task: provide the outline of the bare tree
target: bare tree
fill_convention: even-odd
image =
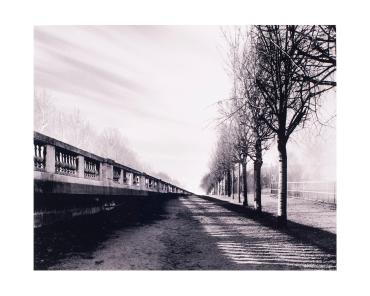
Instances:
[[[263,162],[262,151],[268,149],[269,145],[269,141],[273,135],[272,131],[262,119],[263,116],[267,117],[268,113],[264,103],[264,98],[261,94],[256,84],[256,74],[257,76],[256,59],[257,56],[255,52],[254,42],[250,33],[250,31],[247,31],[247,37],[244,43],[240,45],[242,48],[240,60],[238,64],[240,68],[237,71],[237,77],[242,85],[243,93],[243,99],[249,111],[244,124],[247,125],[252,132],[253,136],[253,144],[252,149],[249,149],[248,156],[253,160],[254,168],[254,186],[255,190],[254,199],[256,211],[261,212],[262,208],[261,197],[261,170]]]
[[[247,170],[248,157],[253,150],[254,138],[253,131],[248,122],[251,115],[247,104],[243,101],[245,100],[234,97],[231,101],[223,102],[222,107],[219,112],[222,114],[222,118],[228,118],[228,134],[229,148],[228,152],[231,156],[232,162],[242,165],[242,169],[243,199],[244,197],[243,205],[248,206],[247,191],[248,191]],[[240,184],[238,184],[239,188],[238,192],[240,203]],[[240,180],[239,176],[238,180]]]
[[[230,173],[232,165],[233,165],[232,156],[229,151],[232,149],[227,127],[223,124],[219,129],[219,137],[217,142],[216,147],[211,159],[210,166],[209,180],[212,185],[213,183],[213,188],[218,189],[221,181],[226,179],[227,185],[225,189],[229,195],[230,192]],[[221,192],[216,192],[219,194]]]
[[[214,184],[212,184],[212,178],[211,173],[206,173],[208,174],[204,175],[201,181],[200,187],[207,193],[205,194],[210,194],[212,190],[212,188]]]
[[[310,75],[304,71],[301,72],[301,79],[308,80],[323,87],[328,90],[336,86],[335,76],[336,70],[336,25],[317,25],[313,26],[297,26],[297,33],[302,38],[306,39],[309,42],[302,42],[300,47],[297,50],[299,54],[306,58],[309,58],[311,64],[320,69],[314,76]]]
[[[253,38],[250,28],[246,28],[236,27],[233,32],[228,34],[224,31],[223,33],[229,47],[229,51],[228,56],[231,75],[233,79],[233,87],[234,91],[233,102],[236,108],[232,108],[230,112],[225,114],[225,118],[239,118],[239,124],[242,130],[249,131],[250,135],[248,141],[248,146],[247,155],[253,160],[254,166],[255,209],[260,212],[262,208],[261,199],[261,169],[263,162],[262,155],[262,151],[268,148],[267,142],[272,138],[272,132],[263,120],[261,120],[261,115],[266,113],[266,108],[264,108],[263,97],[260,93],[256,85],[256,56]]]
[[[216,153],[219,170],[219,176],[224,182],[224,188],[226,195],[230,195],[231,192],[230,187],[230,182],[231,176],[230,174],[233,163],[232,155],[229,153],[232,148],[232,144],[230,140],[230,137],[228,129],[226,125],[220,126],[220,135],[218,140]]]
[[[123,137],[121,132],[115,128],[105,128],[100,134],[98,139],[94,141],[97,147],[99,147],[99,154],[105,157],[113,159],[126,165],[131,166],[139,170],[143,170],[144,166],[139,162],[137,156],[134,151],[129,148],[127,144],[127,140]]]
[[[261,119],[277,137],[279,157],[279,181],[278,204],[278,225],[285,226],[287,219],[287,143],[292,133],[315,115],[318,108],[320,95],[329,89],[321,86],[326,76],[323,71],[322,62],[318,61],[313,63],[312,57],[301,53],[309,50],[314,42],[301,33],[305,31],[299,26],[255,26],[255,34],[257,59],[256,64],[257,69],[255,80],[264,102],[265,112],[261,115]],[[323,79],[316,80],[323,75]]]
[[[80,148],[102,156],[111,158],[117,161],[140,170],[145,167],[139,161],[135,153],[129,147],[127,141],[119,130],[110,128],[103,129],[103,131],[99,132],[92,128],[89,122],[83,118],[78,109],[73,112],[69,113],[58,109],[56,105],[52,102],[51,95],[42,89],[36,89],[34,95],[34,130],[66,142]]]
[[[243,104],[243,108],[239,108],[238,104],[236,105],[239,110],[238,115],[235,120],[237,124],[234,130],[235,135],[234,136],[234,142],[235,152],[242,166],[242,173],[243,195],[243,205],[248,207],[248,189],[247,166],[248,158],[253,148],[253,141],[254,143],[253,135],[253,131],[247,123],[249,114],[248,115],[248,110],[246,105],[242,102],[239,103]]]
[[[55,115],[56,111],[54,106],[51,102],[50,96],[45,90],[41,89],[35,89],[34,92],[34,129],[39,132],[44,133],[48,130],[51,124],[51,120]]]

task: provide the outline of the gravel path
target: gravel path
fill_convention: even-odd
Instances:
[[[147,223],[124,227],[115,231],[92,252],[88,256],[76,253],[68,256],[48,269],[88,270],[190,270],[278,269],[336,269],[336,259],[334,255],[328,254],[313,245],[301,242],[277,230],[261,225],[257,222],[230,211],[211,202],[195,196],[169,200],[166,204],[165,213],[161,219]]]

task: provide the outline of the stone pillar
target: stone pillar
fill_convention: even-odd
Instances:
[[[114,179],[113,178],[113,166],[107,162],[103,162],[102,164],[101,162],[102,172],[102,178],[103,184],[108,185],[109,185],[110,180]]]
[[[55,173],[55,147],[51,145],[46,145],[45,165],[45,171],[49,173]]]
[[[84,178],[84,156],[78,155],[77,158],[78,165],[77,170],[77,177],[82,178]]]
[[[99,180],[102,181],[103,181],[103,162],[99,162]]]
[[[141,175],[139,181],[140,179],[140,189],[143,190],[147,190],[145,184],[145,179],[146,179],[144,175]]]
[[[130,172],[128,176],[128,184],[129,186],[133,186],[133,180],[134,178],[133,173]]]
[[[120,176],[119,181],[118,179],[119,184],[124,184],[124,170],[120,169]]]

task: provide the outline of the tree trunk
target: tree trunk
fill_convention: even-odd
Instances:
[[[240,163],[238,163],[238,197],[239,203],[241,203],[241,199],[240,192],[241,188],[240,179]]]
[[[256,153],[256,159],[254,162],[254,175],[255,195],[255,209],[258,213],[262,211],[261,196],[261,168],[263,163],[262,156],[262,152],[261,141],[257,140],[255,145]]]
[[[287,220],[287,158],[286,141],[281,139],[278,140],[279,162],[279,175],[278,198],[278,226],[282,227],[286,226]]]
[[[230,198],[231,194],[231,174],[230,167],[227,171],[227,194]]]
[[[232,165],[231,178],[231,189],[232,199],[234,199],[235,188],[233,187],[235,186],[234,183],[234,176],[235,178],[234,173],[234,164]]]
[[[247,170],[246,166],[247,166],[245,159],[242,163],[242,169],[243,187],[243,196],[244,200],[243,202],[243,206],[248,206],[247,193]]]

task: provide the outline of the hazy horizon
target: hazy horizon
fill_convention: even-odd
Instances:
[[[219,26],[36,26],[34,30],[35,45],[34,58],[34,77],[35,87],[47,91],[56,107],[60,110],[68,113],[76,109],[80,110],[82,117],[88,121],[94,129],[117,128],[127,140],[129,148],[135,152],[141,162],[147,164],[156,171],[164,172],[181,183],[184,188],[196,193],[202,192],[199,185],[202,177],[208,172],[208,165],[217,137],[214,121],[217,116],[217,101],[228,98],[232,85],[226,71],[226,47]],[[331,166],[328,175],[335,175],[335,156],[332,151],[335,147],[335,129],[334,138],[325,149],[325,157],[332,157],[327,163],[334,163],[334,172]],[[265,164],[275,160],[275,151],[265,153]],[[302,149],[303,153],[298,153],[298,158],[308,153]]]

